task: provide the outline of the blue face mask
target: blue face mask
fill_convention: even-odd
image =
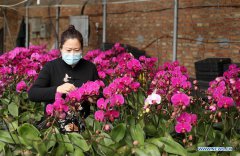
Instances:
[[[62,59],[69,65],[76,65],[82,57],[82,53],[77,52],[79,53],[72,53],[62,52]]]

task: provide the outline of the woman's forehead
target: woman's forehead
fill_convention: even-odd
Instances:
[[[74,38],[75,39],[68,39],[64,42],[63,47],[66,48],[81,48],[81,45],[78,39]]]

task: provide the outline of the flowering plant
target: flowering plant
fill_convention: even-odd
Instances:
[[[13,151],[17,154],[38,154],[42,155],[47,154],[104,155],[165,155],[169,154],[184,155],[209,155],[213,153],[207,152],[202,153],[196,149],[203,146],[212,147],[216,146],[233,147],[231,154],[236,154],[239,147],[239,114],[240,68],[233,65],[220,77],[211,82],[206,94],[207,98],[198,96],[198,85],[196,80],[191,83],[185,67],[181,66],[178,62],[166,63],[159,67],[155,66],[156,58],[149,58],[142,56],[138,59],[135,58],[117,43],[111,50],[103,51],[97,50],[89,51],[84,58],[92,62],[96,65],[100,79],[94,82],[88,81],[79,88],[69,93],[63,99],[61,94],[57,93],[55,97],[55,102],[46,106],[46,114],[47,116],[44,129],[39,130],[35,128],[36,123],[39,119],[35,117],[26,119],[19,123],[14,128],[8,129],[13,122],[5,120],[5,129],[0,131],[0,150],[6,153]],[[21,49],[19,53],[14,56],[11,51],[3,57],[12,56],[13,58],[8,61],[4,58],[0,57],[0,62],[3,62],[0,71],[5,73],[0,82],[3,87],[1,88],[3,100],[1,100],[6,102],[2,106],[6,112],[1,112],[1,117],[3,114],[4,119],[9,116],[16,121],[21,121],[19,116],[25,113],[29,113],[30,110],[24,109],[20,101],[30,104],[26,96],[26,91],[36,77],[43,64],[48,61],[57,57],[56,51],[48,53],[42,53],[43,49],[31,53],[29,49]],[[61,133],[61,128],[58,123],[69,117],[75,116],[79,120],[84,123],[84,127],[74,124],[64,127],[66,133]],[[91,104],[91,111],[93,113],[86,118],[81,118],[81,106],[84,101],[89,101]],[[27,59],[31,55],[27,62],[25,61],[26,56],[20,59],[20,65],[14,64],[16,56],[26,55],[24,51],[28,51]],[[8,67],[18,68],[18,73],[11,78],[11,73]],[[8,82],[15,85],[12,89],[7,92],[4,86]],[[10,95],[19,98],[14,101],[8,101]],[[36,114],[42,111],[31,106],[31,108]],[[31,63],[35,68],[31,68],[36,72],[27,70]],[[33,58],[45,58],[45,61],[41,61]],[[21,111],[18,115],[14,115],[14,112]],[[26,66],[21,67],[22,63]],[[225,153],[218,152],[220,155]],[[12,93],[15,87],[16,91]]]

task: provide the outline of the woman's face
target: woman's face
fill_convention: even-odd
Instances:
[[[78,39],[74,38],[72,39],[67,39],[62,46],[61,51],[67,53],[82,53],[82,48],[80,43]]]

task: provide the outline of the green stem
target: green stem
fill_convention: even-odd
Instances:
[[[17,144],[14,139],[12,135],[12,133],[11,133],[6,121],[4,121],[8,119],[4,118],[3,119],[4,123],[7,128],[7,130],[11,137],[15,145],[16,144]],[[18,140],[21,147],[21,151],[23,155],[23,147],[18,136],[19,135],[16,135]],[[13,126],[12,123],[11,125]]]
[[[213,122],[212,121],[208,129],[206,134],[205,135],[205,146],[207,146],[208,132],[209,134],[210,129],[212,126]],[[214,115],[214,119],[212,120],[215,120],[215,116],[216,118],[217,110]]]

